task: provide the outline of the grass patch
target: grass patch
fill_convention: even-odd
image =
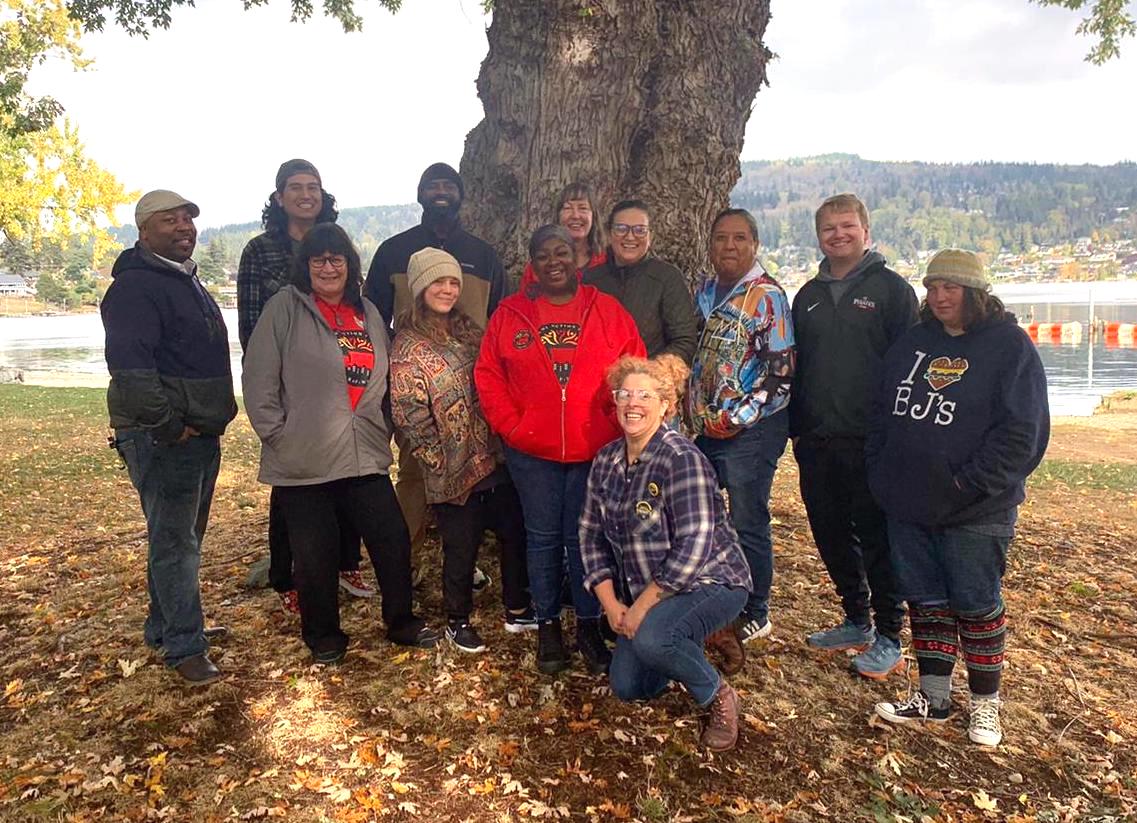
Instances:
[[[1137,464],[1127,463],[1092,463],[1049,459],[1043,461],[1028,482],[1033,486],[1042,486],[1050,484],[1060,484],[1071,487],[1084,487],[1122,492],[1137,491]]]

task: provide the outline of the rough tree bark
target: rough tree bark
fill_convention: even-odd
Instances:
[[[591,184],[603,213],[621,197],[643,198],[653,210],[653,249],[692,276],[704,268],[709,221],[727,202],[740,173],[739,160],[747,121],[771,54],[761,41],[770,15],[767,0],[495,0],[488,49],[477,83],[486,118],[468,134],[461,169],[467,192],[463,213],[472,230],[498,249],[508,270],[516,279],[526,259],[525,246],[533,229],[552,219],[552,199],[564,184],[580,179]]]

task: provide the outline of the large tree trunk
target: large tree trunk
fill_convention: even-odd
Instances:
[[[486,118],[468,135],[461,169],[467,192],[466,218],[472,230],[497,247],[510,274],[517,277],[527,257],[525,248],[532,230],[554,219],[552,200],[562,186],[577,179],[591,184],[598,200],[597,220],[605,220],[611,204],[625,197],[640,197],[652,207],[653,249],[692,276],[704,268],[710,220],[726,204],[739,175],[739,158],[746,124],[771,54],[761,41],[770,16],[768,0],[495,0],[488,49],[477,83]]]

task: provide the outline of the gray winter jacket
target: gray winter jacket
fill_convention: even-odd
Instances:
[[[383,409],[388,383],[388,341],[384,321],[375,306],[365,299],[366,328],[375,352],[375,365],[368,384],[354,412],[350,406],[342,353],[335,334],[320,314],[311,295],[306,295],[290,285],[281,289],[268,301],[249,341],[244,361],[242,382],[247,415],[262,444],[259,481],[276,486],[310,485],[379,473],[386,474],[391,463],[390,424]]]

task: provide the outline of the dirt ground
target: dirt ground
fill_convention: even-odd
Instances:
[[[1005,743],[994,750],[968,744],[963,711],[935,730],[890,727],[872,719],[872,704],[906,694],[916,669],[878,684],[850,675],[846,657],[813,655],[802,641],[808,632],[839,619],[839,608],[810,538],[790,456],[780,464],[773,500],[777,562],[772,604],[773,637],[753,650],[744,672],[732,681],[741,693],[746,717],[737,750],[721,755],[703,754],[696,745],[699,718],[679,689],[648,705],[622,705],[580,667],[555,679],[535,673],[533,637],[503,632],[496,586],[480,597],[475,620],[491,647],[485,655],[463,655],[450,648],[409,653],[382,640],[377,602],[352,599],[341,608],[353,643],[343,667],[312,668],[294,623],[281,616],[274,593],[241,588],[247,565],[265,551],[266,490],[255,483],[256,444],[242,416],[225,440],[223,465],[200,573],[208,618],[232,631],[213,653],[228,679],[203,691],[182,687],[140,641],[146,599],[144,526],[131,487],[104,439],[102,393],[90,390],[0,386],[0,820],[243,820],[278,817],[292,821],[453,820],[979,821],[1116,821],[1137,819],[1137,723],[1133,713],[1137,658],[1137,586],[1132,563],[1137,521],[1137,413],[1055,423],[1052,451],[1032,483],[1005,579],[1011,629],[1004,687]],[[421,612],[439,622],[437,545],[422,558],[431,571],[418,599]]]

